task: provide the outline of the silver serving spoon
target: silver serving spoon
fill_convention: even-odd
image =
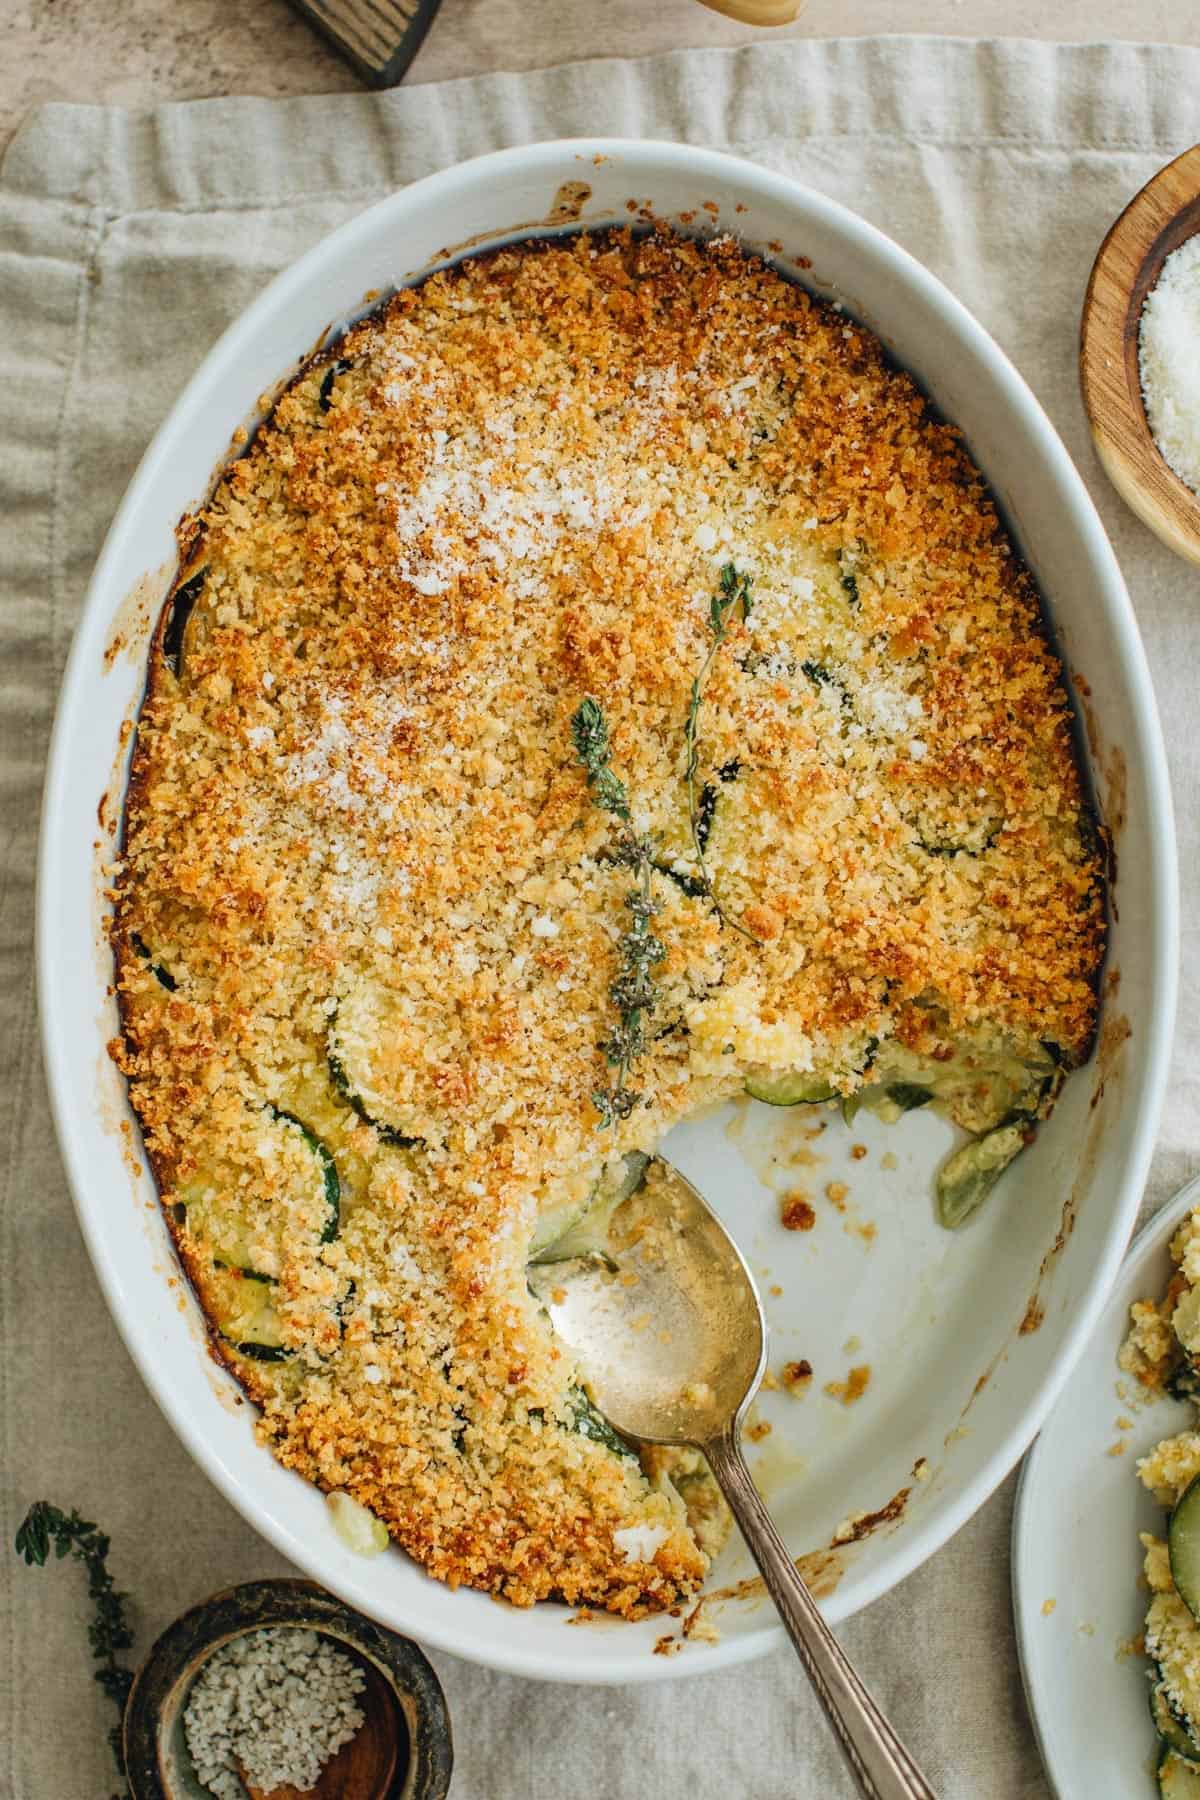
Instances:
[[[603,1234],[586,1253],[530,1267],[528,1275],[533,1294],[548,1308],[557,1334],[575,1351],[594,1400],[618,1432],[634,1440],[699,1448],[719,1483],[866,1800],[936,1800],[932,1789],[871,1697],[825,1623],[752,1480],[740,1446],[740,1427],[766,1367],[766,1324],[755,1282],[734,1243],[695,1187],[661,1158],[653,1158],[640,1188],[597,1225]]]

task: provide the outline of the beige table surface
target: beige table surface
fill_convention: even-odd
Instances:
[[[1092,41],[1110,38],[1200,44],[1200,0],[803,0],[797,22],[770,34],[732,22],[691,0],[445,0],[407,79],[410,84],[498,70],[527,70],[592,56],[632,56],[685,47],[735,45],[770,36],[844,36],[896,32]],[[15,0],[0,6],[7,18],[0,61],[0,145],[30,107],[50,99],[130,105],[227,94],[275,96],[354,90],[358,79],[281,0]]]

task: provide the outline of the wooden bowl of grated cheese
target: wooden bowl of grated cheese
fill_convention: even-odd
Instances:
[[[1200,565],[1200,145],[1196,145],[1167,165],[1138,193],[1108,232],[1092,268],[1081,319],[1080,370],[1083,398],[1095,446],[1108,476],[1126,502],[1171,550]]]

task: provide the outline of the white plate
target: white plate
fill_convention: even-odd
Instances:
[[[1146,1174],[1166,1071],[1174,1005],[1177,930],[1173,833],[1165,763],[1149,680],[1128,596],[1093,505],[1053,428],[1010,362],[945,288],[885,236],[822,196],[757,166],[688,147],[600,140],[507,150],[414,184],[348,223],[279,277],[222,338],[178,401],[135,475],[98,562],[65,679],[48,771],[39,880],[39,995],[51,1099],[81,1222],[110,1305],[139,1368],[180,1437],[233,1504],[284,1553],[351,1604],[437,1647],[530,1676],[593,1681],[651,1680],[711,1669],[764,1651],[779,1639],[769,1608],[743,1603],[723,1608],[721,1644],[652,1654],[670,1620],[573,1626],[561,1606],[518,1612],[433,1582],[398,1552],[364,1564],[334,1537],[321,1497],[254,1442],[249,1411],[205,1354],[197,1308],[167,1281],[175,1262],[146,1174],[131,1176],[126,1098],[104,1046],[115,1030],[102,893],[111,840],[97,841],[97,799],[114,776],[119,787],[144,677],[138,654],[150,617],[127,600],[139,579],[170,564],[179,514],[202,499],[254,397],[271,388],[334,322],[362,312],[365,293],[413,279],[466,241],[484,246],[542,229],[561,195],[588,186],[583,225],[628,221],[627,201],[649,199],[660,216],[718,219],[789,267],[871,326],[965,432],[1044,591],[1070,669],[1087,682],[1093,779],[1116,829],[1122,866],[1111,962],[1122,983],[1104,994],[1104,1056],[1069,1081],[1054,1117],[979,1216],[959,1235],[939,1232],[932,1218],[932,1173],[948,1139],[939,1120],[914,1115],[889,1132],[866,1121],[854,1131],[871,1154],[849,1162],[850,1137],[836,1121],[824,1135],[831,1161],[797,1176],[816,1188],[844,1173],[860,1217],[879,1226],[870,1246],[818,1199],[818,1229],[804,1236],[779,1230],[777,1187],[788,1173],[771,1148],[793,1125],[765,1106],[747,1111],[741,1144],[726,1135],[727,1115],[679,1131],[668,1147],[728,1217],[768,1291],[775,1358],[808,1356],[818,1379],[806,1400],[768,1396],[774,1432],[758,1450],[761,1476],[796,1552],[824,1545],[848,1512],[878,1510],[904,1485],[914,1489],[901,1523],[854,1547],[826,1611],[836,1622],[889,1589],[959,1528],[1014,1464],[1044,1417],[1120,1263]],[[865,1399],[847,1409],[820,1389],[861,1361],[875,1372]],[[749,1572],[736,1543],[712,1572],[717,1585]],[[1039,1330],[1018,1334],[1035,1292],[1045,1315]],[[128,651],[104,658],[116,620]],[[910,1471],[927,1457],[934,1479],[915,1484]],[[900,1167],[881,1178],[883,1148],[894,1149]]]
[[[1168,1399],[1138,1403],[1137,1386],[1116,1364],[1134,1300],[1160,1297],[1174,1269],[1167,1248],[1180,1222],[1200,1203],[1199,1177],[1173,1198],[1137,1237],[1082,1356],[1023,1468],[1013,1527],[1014,1609],[1025,1685],[1044,1761],[1060,1800],[1104,1800],[1108,1795],[1153,1800],[1157,1742],[1149,1717],[1145,1659],[1124,1650],[1141,1631],[1149,1595],[1141,1581],[1140,1530],[1164,1535],[1165,1515],[1136,1477],[1135,1462],[1163,1438],[1195,1424],[1195,1407]],[[1132,1430],[1118,1429],[1117,1418],[1132,1420]],[[1125,1447],[1119,1456],[1108,1453],[1118,1441]]]

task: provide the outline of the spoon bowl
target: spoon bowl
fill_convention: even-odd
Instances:
[[[754,1281],[738,1249],[695,1187],[661,1158],[652,1158],[639,1188],[610,1216],[606,1238],[595,1253],[529,1269],[530,1286],[549,1311],[556,1331],[580,1356],[597,1407],[628,1437],[661,1444],[705,1444],[750,1404],[766,1366],[766,1322]]]

